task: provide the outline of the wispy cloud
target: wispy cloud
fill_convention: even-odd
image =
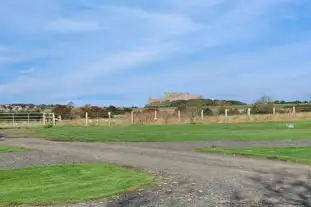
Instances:
[[[30,68],[21,70],[19,70],[20,75],[21,74],[31,74],[35,72],[37,70],[33,67]]]
[[[103,12],[115,13],[119,17],[124,18],[124,20],[128,19],[132,19],[145,26],[144,30],[148,30],[152,33],[151,36],[155,38],[167,37],[173,35],[180,35],[192,32],[198,31],[204,28],[204,26],[200,24],[195,22],[190,18],[182,14],[173,12],[161,12],[147,11],[140,8],[120,6],[102,6]]]
[[[0,44],[0,52],[3,52],[7,50],[8,49],[4,46],[1,46]]]
[[[0,17],[0,29],[5,32],[0,34],[0,43],[10,47],[10,53],[4,52],[0,55],[0,63],[6,63],[6,70],[32,74],[31,76],[23,75],[0,84],[0,94],[9,101],[19,96],[20,101],[27,100],[30,92],[37,95],[33,102],[54,102],[75,99],[82,103],[86,101],[111,103],[140,104],[144,103],[149,95],[157,95],[167,90],[188,91],[201,94],[207,97],[238,98],[245,100],[252,100],[263,93],[271,92],[273,96],[290,98],[305,97],[307,93],[303,88],[305,84],[305,77],[309,75],[307,68],[311,65],[307,56],[310,52],[309,42],[303,38],[308,31],[290,28],[288,21],[300,21],[300,13],[295,2],[288,0],[258,0],[248,1],[244,0],[230,1],[225,0],[161,1],[152,2],[153,8],[138,1],[133,5],[126,1],[114,2],[109,4],[101,2],[90,6],[87,2],[70,0],[66,3],[59,0],[47,0],[36,5],[20,3],[16,1],[5,4],[2,8],[9,9],[13,15],[9,14]],[[108,96],[105,102],[102,96],[111,93],[122,94],[120,100],[112,100]],[[288,31],[296,31],[296,38],[283,35]],[[98,94],[101,98],[97,101],[91,100],[86,97]],[[25,26],[32,19],[34,20],[29,28]],[[295,90],[301,90],[300,94],[290,92]],[[289,70],[296,70],[295,75],[291,74]],[[295,76],[296,82],[289,80]],[[297,18],[288,19],[289,15]],[[28,69],[22,72],[20,68]],[[33,70],[40,67],[38,71]]]
[[[47,30],[59,33],[72,33],[89,32],[101,30],[106,28],[102,27],[95,22],[89,21],[65,19],[59,19],[57,20],[52,21],[48,23],[47,24]]]
[[[3,56],[2,58],[0,55],[0,64],[3,63],[13,63],[19,61],[17,59],[10,57]]]

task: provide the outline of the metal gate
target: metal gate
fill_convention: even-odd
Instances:
[[[51,120],[53,121],[53,116],[54,115],[37,112],[33,112],[25,113],[21,112],[13,113],[7,113],[1,112],[0,115],[0,127],[4,128],[13,127],[32,127],[46,124],[48,122]]]

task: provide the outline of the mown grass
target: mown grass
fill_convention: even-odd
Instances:
[[[8,146],[7,146],[0,146],[0,153],[9,152],[19,152],[28,150],[30,150],[22,147]]]
[[[122,168],[114,164],[100,163],[87,164],[82,164],[58,165],[52,166],[34,167],[30,168],[7,170],[0,170],[0,206],[28,204],[35,205],[66,203],[73,203],[86,200],[96,199],[116,194],[130,189],[134,189],[140,186],[152,183],[154,177],[150,174],[136,171],[130,169]]]
[[[311,120],[307,121],[300,121],[290,122],[295,124],[295,129],[290,129],[286,127],[286,122],[247,123],[243,124],[210,124],[206,125],[200,124],[166,125],[142,125],[120,126],[109,127],[97,126],[82,127],[80,126],[61,126],[49,128],[35,128],[32,132],[33,136],[45,138],[58,141],[135,141],[140,142],[163,141],[191,141],[214,140],[268,140],[311,139]]]
[[[194,151],[201,152],[206,152],[219,153],[237,155],[252,157],[257,157],[271,159],[286,161],[290,161],[300,163],[307,164],[311,165],[311,147],[258,147],[236,148],[228,148],[208,147],[203,147],[205,148],[194,149]]]

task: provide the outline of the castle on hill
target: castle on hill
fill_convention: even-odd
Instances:
[[[169,92],[165,92],[163,98],[155,98],[149,97],[148,103],[150,104],[153,103],[159,103],[167,101],[187,100],[198,99],[199,99],[203,97],[199,95],[196,95],[188,93],[183,93]]]

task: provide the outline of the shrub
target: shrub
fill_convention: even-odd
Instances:
[[[52,128],[54,126],[51,124],[46,124],[48,125],[44,125],[43,128]]]
[[[299,112],[297,113],[302,112],[311,112],[311,105],[298,105],[294,108],[296,108],[296,112]]]
[[[254,104],[252,108],[251,109],[252,113],[257,114],[271,114],[273,113],[273,109],[274,105],[272,104]]]
[[[214,113],[210,108],[207,108],[203,109],[203,112],[204,116],[213,116],[214,114]]]
[[[227,111],[228,109],[227,114],[230,115],[240,115],[241,113],[238,108],[228,108]],[[218,115],[224,115],[225,113],[226,108],[222,107],[218,109]]]

